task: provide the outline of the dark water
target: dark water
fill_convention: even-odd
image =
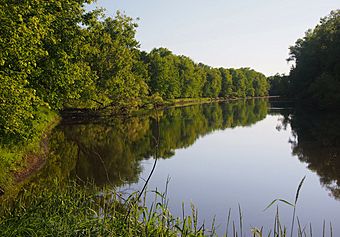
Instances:
[[[199,211],[199,218],[209,223],[215,216],[217,225],[221,225],[218,229],[218,233],[223,233],[229,208],[231,208],[233,219],[238,221],[238,204],[243,209],[244,229],[263,226],[271,229],[274,221],[275,207],[262,211],[273,199],[280,198],[293,202],[298,184],[302,178],[306,176],[299,198],[297,212],[302,226],[312,223],[315,237],[321,235],[323,221],[332,222],[335,233],[340,233],[340,190],[340,116],[333,114],[315,114],[287,107],[287,103],[266,101],[258,99],[228,103],[197,105],[171,109],[127,118],[114,118],[86,123],[66,118],[54,131],[50,140],[50,158],[44,169],[35,177],[35,181],[57,178],[61,180],[75,179],[80,180],[92,180],[99,186],[115,186],[126,193],[141,189],[154,163],[154,156],[159,157],[155,170],[148,186],[149,191],[155,189],[164,190],[169,176],[168,196],[173,214],[180,216],[183,202],[189,215],[190,203],[195,204]],[[290,227],[292,208],[283,204],[279,204],[282,223]]]

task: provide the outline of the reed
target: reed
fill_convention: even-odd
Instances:
[[[124,198],[120,192],[106,188],[100,189],[91,184],[81,186],[74,182],[61,187],[56,181],[54,186],[39,192],[33,189],[24,191],[16,201],[14,205],[3,208],[0,217],[0,230],[1,236],[110,236],[146,236],[189,236],[193,237],[212,236],[217,236],[215,221],[214,219],[211,226],[207,228],[204,222],[200,225],[197,208],[191,204],[191,213],[186,214],[184,203],[182,207],[182,214],[180,218],[173,215],[168,208],[167,188],[164,193],[157,191],[144,191],[142,200],[139,200],[140,196],[139,191]],[[243,237],[247,236],[262,237],[288,237],[288,228],[281,225],[279,210],[277,206],[273,228],[266,234],[263,227],[246,230],[243,223],[244,219],[240,204],[238,210],[238,225],[233,221],[231,209],[229,209],[226,226],[225,237]],[[300,220],[296,217],[296,237],[313,237],[311,224],[308,228],[301,226]],[[146,205],[146,196],[151,194],[155,196],[151,205]],[[293,215],[295,220],[295,211],[300,187],[297,192]],[[334,232],[330,223],[329,232],[332,237]],[[324,224],[323,236],[326,236],[326,224]],[[268,208],[275,203],[274,201]]]

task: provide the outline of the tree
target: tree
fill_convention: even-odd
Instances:
[[[268,78],[268,79],[270,86],[269,94],[272,95],[279,95],[283,96],[288,95],[289,91],[289,80],[288,76],[284,75],[285,74],[279,75],[281,74],[277,74],[275,75]]]
[[[179,72],[179,78],[181,86],[181,97],[184,98],[192,98],[199,97],[200,85],[201,83],[200,78],[195,76],[195,67],[194,63],[190,58],[183,56],[179,56],[178,59],[178,65],[177,65]]]
[[[290,47],[290,54],[289,61],[295,61],[295,66],[291,69],[289,77],[291,95],[295,97],[299,100],[305,102],[325,108],[332,108],[340,103],[340,99],[338,95],[340,92],[339,88],[340,78],[340,9],[332,12],[326,17],[321,19],[319,24],[313,30],[308,30],[303,38],[297,40],[294,46]]]
[[[219,69],[222,77],[222,82],[220,95],[218,96],[224,97],[228,97],[232,96],[232,91],[233,93],[232,86],[233,82],[232,81],[232,76],[229,70],[222,68]]]
[[[82,46],[81,29],[80,24],[85,11],[84,4],[91,2],[86,0],[50,1],[37,0],[31,1],[15,1],[5,0],[0,9],[0,18],[1,22],[0,29],[1,34],[0,41],[0,77],[2,82],[0,88],[0,104],[1,108],[0,117],[0,129],[5,133],[10,133],[18,137],[27,137],[32,131],[32,124],[37,114],[38,107],[42,105],[50,106],[54,109],[61,109],[68,100],[80,97],[80,93],[86,89],[88,84],[91,84],[91,77],[89,67],[79,60],[79,50]]]
[[[139,98],[146,95],[148,91],[144,78],[147,74],[140,61],[142,56],[138,49],[140,44],[135,40],[135,35],[137,24],[133,22],[133,19],[118,12],[114,19],[109,17],[102,21],[94,21],[88,28],[88,39],[90,50],[86,60],[89,64],[92,71],[96,74],[97,78],[95,81],[96,89],[96,94],[92,100],[96,101],[99,107],[105,107],[111,105],[118,107],[127,106],[133,106],[134,101],[138,105]]]
[[[217,69],[206,66],[205,65],[204,69],[206,72],[206,79],[205,84],[203,90],[203,96],[206,97],[214,98],[218,97],[219,94],[221,90],[222,80],[221,74],[219,70]]]
[[[0,9],[0,80],[0,133],[2,137],[6,135],[27,138],[32,134],[32,125],[38,116],[39,110],[44,107],[57,111],[67,108],[84,108],[95,109],[112,108],[116,111],[123,112],[141,105],[143,101],[181,98],[231,96],[238,97],[253,96],[253,77],[247,76],[249,72],[260,78],[258,87],[259,94],[263,94],[266,88],[262,86],[263,77],[253,71],[219,69],[200,64],[196,64],[188,57],[175,55],[169,50],[165,48],[154,49],[149,54],[139,50],[139,43],[135,38],[137,24],[133,19],[118,12],[114,17],[106,17],[101,10],[86,11],[85,5],[93,0],[68,0],[62,1],[54,0],[46,1],[42,0],[20,1],[4,0]]]
[[[176,56],[172,54],[172,52],[167,49],[163,48],[154,49],[149,53],[150,66],[149,70],[150,76],[150,82],[149,86],[152,94],[158,92],[162,97],[168,99],[179,98],[181,95],[181,85],[180,80],[179,71],[177,67],[178,63],[178,60]]]
[[[46,34],[38,39],[44,55],[37,60],[35,72],[28,78],[30,87],[36,90],[39,97],[50,105],[54,109],[58,110],[63,108],[65,104],[71,100],[79,99],[83,91],[91,86],[93,78],[89,65],[82,60],[82,49],[85,45],[83,34],[84,31],[81,26],[85,12],[84,4],[90,2],[85,0],[45,1],[38,0],[31,4],[35,8],[38,4],[42,12],[32,10],[27,14],[27,18],[37,18],[43,21],[47,16],[50,22],[46,27]]]
[[[49,31],[49,26],[52,21],[52,16],[44,14],[44,5],[43,1],[38,1],[34,2],[28,1],[22,1],[14,3],[10,0],[2,2],[0,9],[0,79],[0,133],[2,138],[10,137],[25,138],[29,137],[32,131],[30,130],[32,120],[35,114],[35,107],[41,102],[37,95],[35,90],[30,88],[30,84],[29,80],[38,70],[37,62],[48,53],[43,47],[42,39],[46,37]]]
[[[233,91],[234,97],[242,97],[242,98],[246,96],[246,77],[242,70],[238,69],[230,69],[230,72],[232,76],[233,86]]]

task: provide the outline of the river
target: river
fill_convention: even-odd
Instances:
[[[314,236],[321,236],[323,221],[332,222],[334,232],[340,234],[340,227],[335,224],[340,222],[340,116],[333,114],[318,114],[293,108],[287,103],[262,99],[253,99],[230,102],[194,105],[151,112],[129,117],[119,117],[83,121],[76,118],[65,118],[53,131],[49,139],[50,156],[44,168],[30,182],[56,178],[63,180],[75,179],[79,181],[91,180],[98,186],[114,187],[127,194],[142,189],[154,165],[157,156],[157,164],[146,189],[164,191],[167,185],[170,211],[177,216],[182,216],[182,204],[186,213],[190,215],[191,203],[197,207],[200,223],[204,220],[207,226],[216,218],[217,233],[224,233],[229,209],[237,227],[239,214],[238,206],[242,207],[243,227],[247,231],[254,227],[262,227],[266,230],[272,229],[278,204],[282,224],[290,228],[293,208],[282,201],[263,211],[273,200],[280,198],[293,203],[297,188],[302,178],[307,176],[301,188],[297,206],[297,212],[302,228],[312,223]],[[153,200],[153,195],[150,191],[148,201]]]

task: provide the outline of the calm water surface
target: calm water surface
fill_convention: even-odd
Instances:
[[[231,208],[234,221],[238,221],[238,203],[243,210],[244,228],[259,227],[272,228],[275,214],[275,207],[264,212],[265,207],[274,199],[280,198],[293,202],[298,184],[302,178],[306,176],[299,198],[297,212],[302,225],[312,223],[315,236],[321,235],[323,221],[332,221],[335,233],[340,234],[340,227],[335,223],[340,223],[340,116],[332,114],[318,115],[287,108],[286,104],[259,99],[227,103],[199,105],[168,109],[164,111],[129,118],[105,120],[85,123],[66,118],[54,131],[50,139],[51,155],[49,162],[36,179],[46,176],[64,179],[91,179],[99,186],[112,185],[128,193],[141,189],[152,168],[156,154],[159,158],[148,187],[149,191],[156,189],[163,191],[169,177],[168,194],[171,212],[181,217],[182,202],[189,215],[191,202],[198,208],[200,220],[209,223],[215,216],[219,234],[224,233],[225,224],[229,208]],[[279,204],[281,218],[283,223],[290,227],[292,208],[284,204]]]

